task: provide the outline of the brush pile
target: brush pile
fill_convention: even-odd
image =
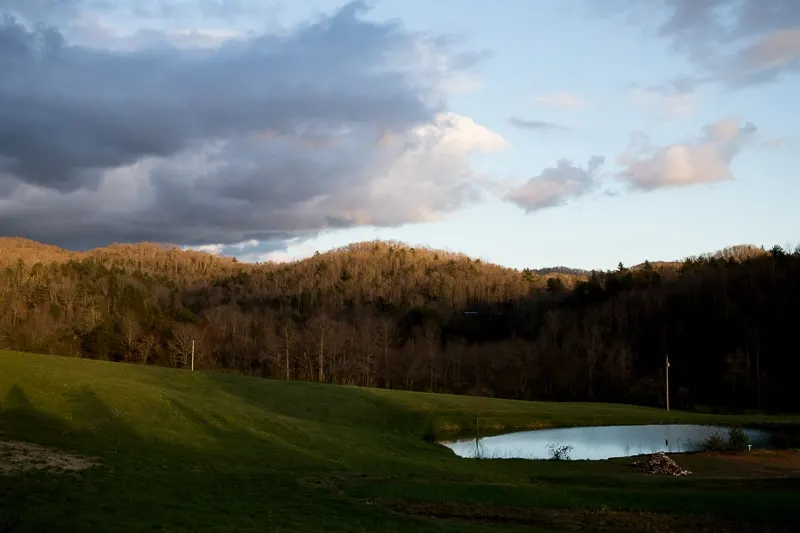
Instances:
[[[657,452],[644,460],[633,462],[632,465],[638,470],[642,472],[657,475],[681,476],[692,475],[690,471],[682,468],[674,461],[662,452]]]

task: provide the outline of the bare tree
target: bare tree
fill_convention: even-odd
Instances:
[[[294,321],[288,318],[283,318],[279,327],[283,345],[283,359],[285,374],[285,379],[290,380],[291,352],[296,333],[296,330]]]
[[[330,321],[325,314],[321,314],[311,319],[305,328],[314,342],[317,362],[317,381],[321,382],[325,382],[326,350],[326,337],[331,333],[331,326]]]
[[[126,360],[133,360],[136,349],[137,343],[142,332],[141,327],[134,313],[130,311],[126,311],[121,318],[121,332],[126,351]]]
[[[390,350],[396,330],[395,322],[389,316],[383,315],[378,319],[378,333],[382,351],[383,359],[383,366],[382,370],[383,378],[383,386],[386,388],[391,388],[391,370],[389,360],[389,356]]]
[[[147,364],[150,357],[156,344],[156,338],[149,332],[139,336],[136,347],[136,351],[139,361],[143,364]]]
[[[192,352],[192,346],[194,338],[192,328],[184,323],[174,328],[172,332],[172,337],[168,344],[170,360],[173,367],[186,367],[190,365]]]

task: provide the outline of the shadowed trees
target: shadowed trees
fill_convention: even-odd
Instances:
[[[448,252],[408,247],[392,242],[360,243],[290,264],[253,264],[151,244],[114,246],[89,252],[74,253],[20,239],[2,239],[0,245],[0,348],[180,367],[188,366],[195,345],[195,369],[237,372],[265,377],[527,399],[608,401],[664,405],[663,359],[670,354],[672,395],[679,407],[709,406],[731,408],[800,409],[794,381],[800,373],[794,330],[800,316],[800,251],[739,246],[676,263],[649,263],[604,272],[512,270]]]

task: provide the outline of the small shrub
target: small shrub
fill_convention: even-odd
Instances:
[[[724,438],[719,434],[715,433],[715,434],[709,436],[702,444],[702,448],[704,451],[711,452],[724,451],[726,446],[724,445],[726,444]]]
[[[570,453],[574,447],[571,445],[566,445],[558,446],[554,444],[548,444],[547,448],[549,452],[549,460],[570,460]]]
[[[729,448],[733,451],[742,451],[746,450],[750,440],[746,433],[741,428],[735,427],[729,428]]]

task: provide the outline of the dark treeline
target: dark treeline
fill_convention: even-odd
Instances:
[[[264,377],[525,399],[604,401],[664,405],[664,361],[669,354],[671,403],[679,408],[800,410],[797,328],[800,323],[800,252],[742,246],[678,263],[660,263],[587,274],[560,268],[543,275],[533,270],[516,271],[450,253],[383,242],[362,243],[290,264],[245,264],[232,259],[149,244],[118,245],[86,253],[74,253],[20,239],[0,240],[0,348],[187,368],[194,348],[195,369],[229,371]]]

